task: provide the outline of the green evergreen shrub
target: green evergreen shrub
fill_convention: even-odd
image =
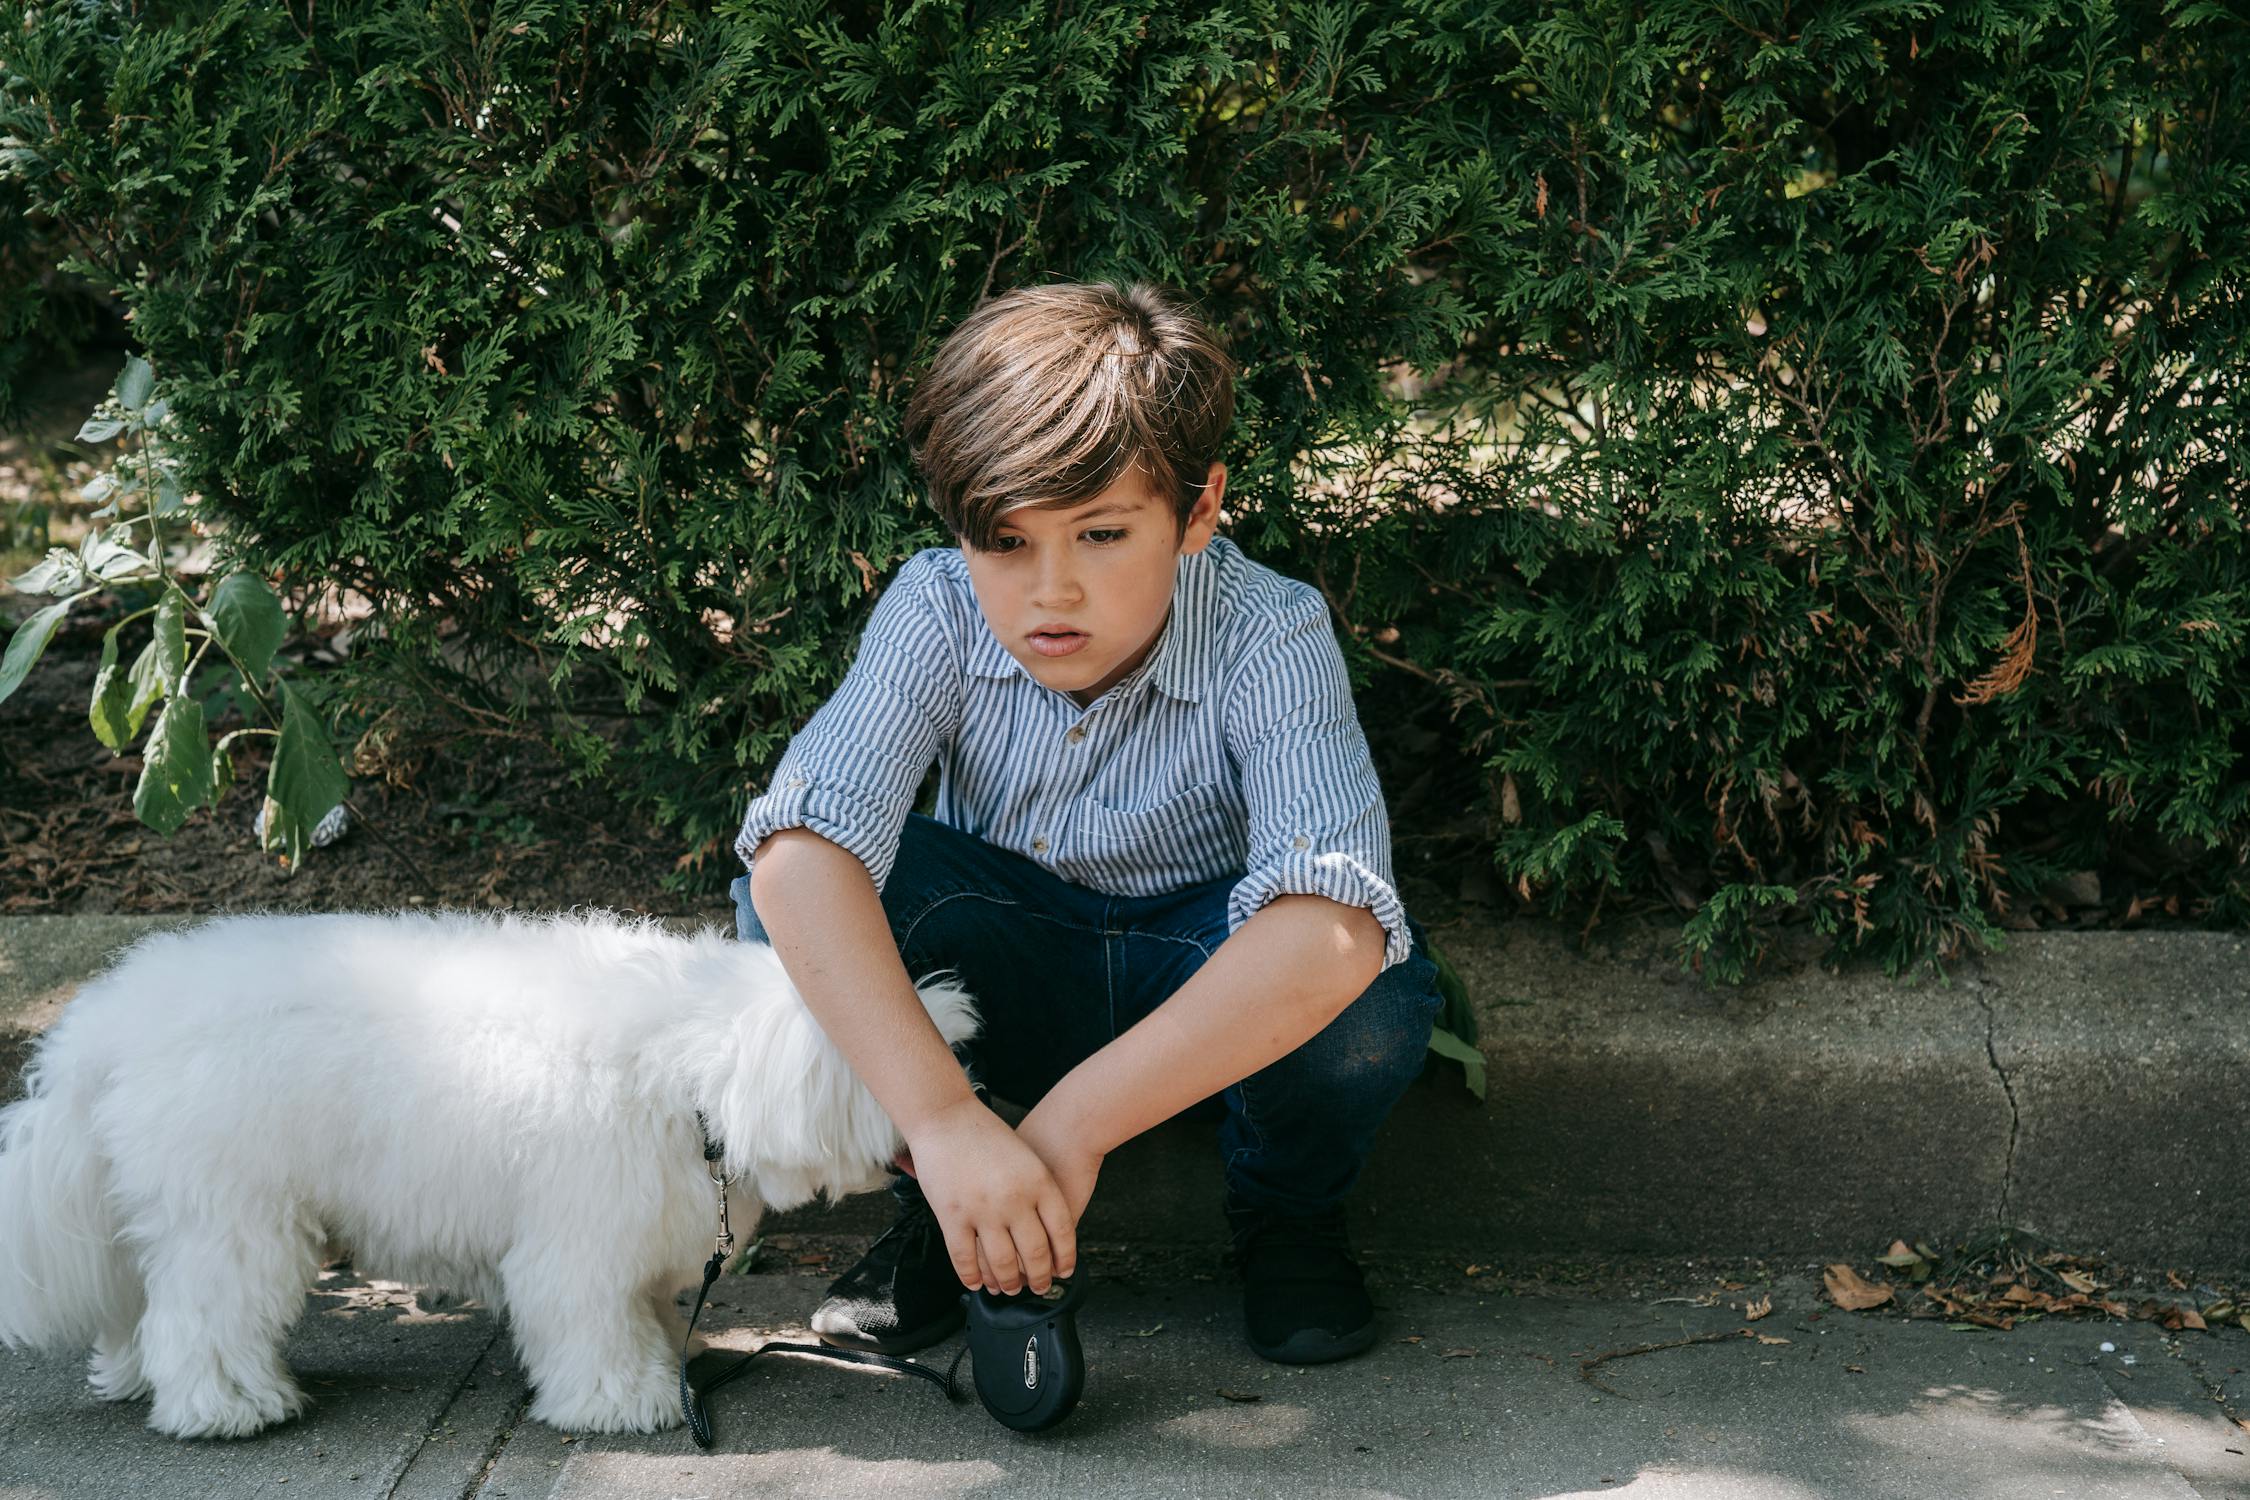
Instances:
[[[6,172],[86,250],[68,264],[125,300],[173,413],[198,510],[290,588],[354,590],[380,615],[335,696],[365,768],[434,705],[468,728],[535,728],[679,833],[685,879],[717,886],[740,808],[793,729],[833,689],[880,580],[938,533],[897,437],[904,392],[946,329],[988,291],[1043,277],[1164,280],[1198,297],[1244,363],[1226,525],[1253,556],[1329,591],[1390,789],[1439,787],[1523,901],[1582,910],[1652,895],[1692,910],[1682,956],[1739,975],[1771,923],[1793,911],[1893,967],[1985,938],[2065,871],[2126,870],[2193,918],[2240,922],[2250,898],[2242,389],[2250,22],[2217,4],[1979,3],[1285,4],[1214,7],[581,4],[226,6],[9,3],[0,20]]]

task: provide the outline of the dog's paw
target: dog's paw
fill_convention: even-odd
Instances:
[[[646,1373],[629,1387],[605,1379],[592,1391],[554,1392],[542,1386],[528,1413],[542,1423],[568,1433],[650,1433],[679,1426],[685,1421],[679,1400],[677,1370],[668,1365],[660,1371]]]
[[[157,1393],[147,1424],[151,1429],[181,1438],[232,1438],[248,1436],[268,1426],[301,1415],[310,1402],[294,1384],[268,1386],[252,1392],[227,1381],[222,1389],[202,1384]]]
[[[151,1383],[142,1366],[137,1343],[128,1343],[119,1351],[98,1345],[88,1361],[88,1380],[94,1394],[103,1401],[120,1402],[143,1398],[151,1394]]]

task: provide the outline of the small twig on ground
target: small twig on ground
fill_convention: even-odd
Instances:
[[[1601,1382],[1592,1373],[1598,1366],[1612,1359],[1628,1357],[1689,1345],[1755,1337],[1753,1330],[1745,1328],[1707,1333],[1675,1340],[1604,1352],[1580,1363],[1580,1378],[1600,1389],[1623,1399],[1636,1399]]]
[[[409,853],[389,837],[376,822],[372,821],[348,797],[343,800],[354,821],[374,835],[395,855],[402,861],[424,891],[433,893],[438,889]]]

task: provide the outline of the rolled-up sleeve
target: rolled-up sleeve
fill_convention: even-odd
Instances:
[[[941,747],[957,731],[961,696],[959,664],[944,623],[928,594],[926,568],[910,559],[878,597],[844,680],[790,741],[776,765],[767,789],[750,801],[734,847],[747,872],[759,842],[776,830],[802,825],[850,852],[864,864],[878,892],[883,889],[896,858],[900,833],[918,787]]]
[[[1248,824],[1247,871],[1230,892],[1227,921],[1230,934],[1267,902],[1284,893],[1314,894],[1370,910],[1386,931],[1384,970],[1411,956],[1411,935],[1394,884],[1388,811],[1350,692],[1348,676],[1324,600],[1315,594],[1289,616],[1280,635],[1246,664],[1227,724],[1227,737],[1241,769]]]

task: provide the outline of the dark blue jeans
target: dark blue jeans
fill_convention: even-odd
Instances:
[[[966,1050],[977,1075],[998,1095],[1029,1108],[1077,1064],[1142,1019],[1178,990],[1224,940],[1231,875],[1155,897],[1116,897],[1066,881],[1027,859],[915,812],[905,821],[897,861],[880,897],[906,970],[917,981],[934,970],[953,969],[977,1002],[983,1029]],[[1297,1049],[1183,1113],[1217,1120],[1229,1204],[1303,1214],[1338,1205],[1354,1184],[1381,1123],[1422,1065],[1441,999],[1421,926],[1409,916],[1412,954],[1386,970],[1324,1029]],[[731,885],[740,940],[767,940],[744,875]]]

